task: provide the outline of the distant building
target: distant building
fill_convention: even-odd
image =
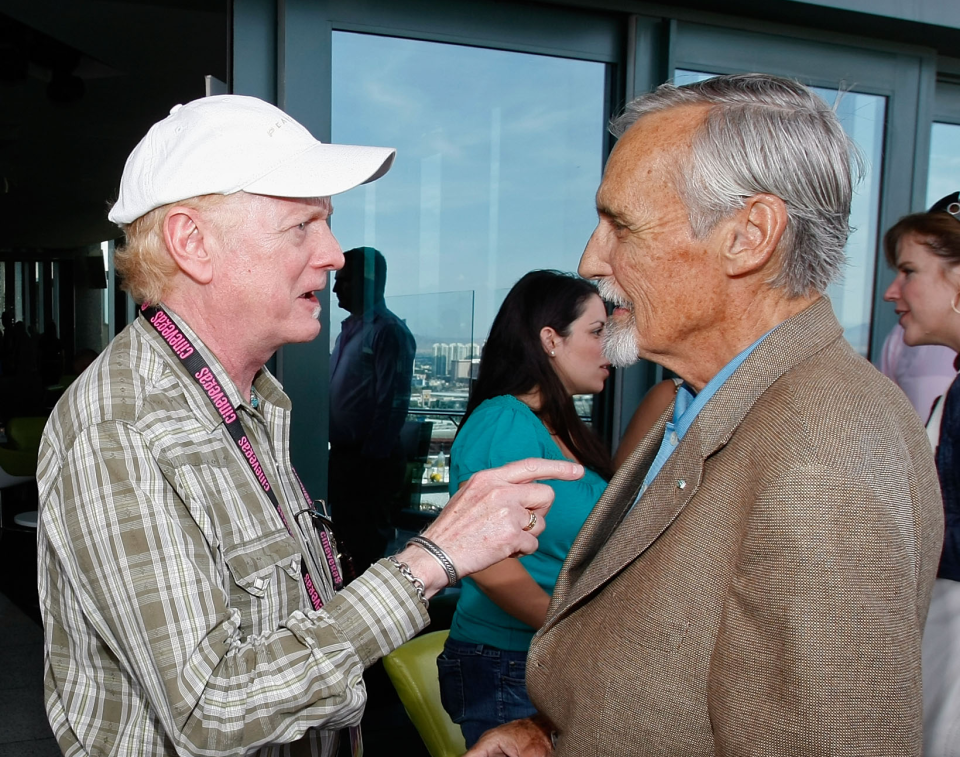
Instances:
[[[474,379],[478,376],[479,362],[479,358],[471,359],[453,360],[451,366],[450,377],[455,380],[460,381]]]

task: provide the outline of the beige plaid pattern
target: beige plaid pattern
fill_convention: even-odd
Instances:
[[[316,533],[305,515],[298,529],[295,514],[305,506],[288,457],[290,402],[272,376],[262,371],[254,385],[262,400],[257,411],[241,400],[217,361],[182,322],[178,321],[228,390],[295,535],[290,536],[207,398],[152,328],[140,320],[128,327],[60,400],[44,433],[38,470],[40,496],[39,543],[40,596],[44,616],[46,701],[50,722],[65,755],[121,755],[334,754],[336,729],[359,722],[365,705],[364,668],[411,637],[428,621],[412,587],[388,561],[381,561],[335,597]],[[300,573],[301,554],[327,603],[319,613],[312,610]]]
[[[557,584],[547,623],[534,640],[526,671],[532,700],[559,728],[557,757],[630,755],[709,756],[919,755],[921,750],[920,641],[942,543],[943,515],[935,468],[922,425],[902,393],[847,345],[827,299],[823,299],[779,326],[742,364],[706,406],[637,506],[626,514],[658,449],[670,408],[611,483],[574,545]]]

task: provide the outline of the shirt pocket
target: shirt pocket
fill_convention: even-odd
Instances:
[[[229,605],[240,613],[242,637],[257,635],[276,629],[278,619],[286,618],[302,608],[302,559],[297,541],[287,532],[269,499],[250,484],[249,478],[238,466],[198,464],[180,466],[176,473],[177,488],[190,515],[204,536],[211,554],[216,557],[219,585],[229,597]]]
[[[236,544],[222,543],[222,555],[226,570],[224,578],[230,597],[230,605],[240,611],[241,623],[240,633],[242,637],[257,636],[275,631],[278,623],[289,617],[296,611],[306,611],[302,599],[301,555],[290,537],[284,530],[266,533],[260,538]]]
[[[266,534],[259,538],[235,545],[222,544],[224,558],[233,581],[237,586],[254,597],[265,598],[271,590],[276,590],[275,583],[284,582],[287,577],[299,581],[301,574],[301,556],[292,539],[284,530]]]

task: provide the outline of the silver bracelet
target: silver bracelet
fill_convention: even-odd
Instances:
[[[412,544],[423,549],[436,559],[444,570],[446,574],[448,582],[448,586],[454,586],[459,580],[459,575],[452,561],[446,553],[437,545],[431,540],[421,535],[417,535],[410,538],[407,542],[407,546]]]
[[[425,586],[422,581],[413,574],[407,564],[398,560],[395,555],[387,558],[395,565],[402,576],[412,583],[416,591],[419,601],[423,604],[425,609],[429,607],[429,601],[425,595]]]

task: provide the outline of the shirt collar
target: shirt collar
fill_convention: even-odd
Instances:
[[[692,388],[685,381],[678,389],[674,407],[673,420],[674,428],[679,438],[683,437],[696,418],[699,412],[759,344],[772,332],[772,328],[744,350],[739,353],[718,372],[699,393],[695,393]]]
[[[188,339],[215,375],[235,408],[250,407],[249,397],[241,397],[239,391],[214,353],[208,349],[200,338],[178,314],[165,303],[159,305]],[[277,379],[263,366],[254,378],[253,386],[261,400],[287,410],[292,406]],[[141,327],[148,338],[162,356],[164,360],[192,386],[196,386],[196,382],[163,339],[150,324],[142,323]],[[195,405],[218,424],[223,420],[205,398]],[[192,391],[188,396],[194,396]]]

